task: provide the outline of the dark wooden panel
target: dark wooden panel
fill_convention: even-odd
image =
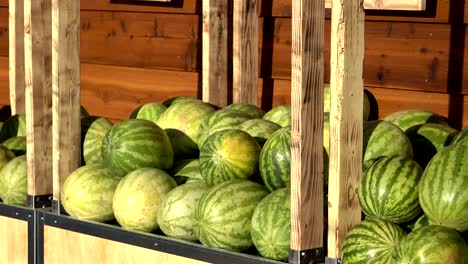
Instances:
[[[9,35],[8,30],[8,17],[9,17],[8,13],[8,9],[0,7],[0,56],[8,56]]]
[[[464,20],[465,24],[468,24],[468,1],[466,0],[465,1],[465,5],[464,16]]]

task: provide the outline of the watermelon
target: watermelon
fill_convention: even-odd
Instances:
[[[376,160],[363,174],[359,184],[358,193],[359,201],[363,212],[368,216],[398,223],[408,222],[418,216],[421,211],[418,198],[418,192],[417,187],[423,173],[423,171],[417,163],[410,159],[403,158],[399,156],[393,156],[389,157],[383,157]]]
[[[428,217],[424,214],[418,218],[415,222],[408,226],[411,231],[415,231],[415,230],[425,226],[431,225],[430,224]]]
[[[207,138],[215,132],[227,129],[233,129],[238,127],[242,123],[252,118],[248,115],[238,110],[221,109],[206,116],[206,117],[200,125],[200,134],[197,142],[201,149],[201,147]]]
[[[154,103],[148,103],[141,106],[140,106],[131,113],[130,118],[133,119],[142,119],[150,121],[156,123],[159,118],[161,115],[167,108],[164,104]]]
[[[404,110],[393,113],[383,118],[383,120],[391,122],[405,132],[410,128],[415,126],[422,125],[428,123],[432,123],[443,124],[448,125],[446,118],[440,115],[428,110],[414,109],[410,109],[408,110]]]
[[[126,175],[119,183],[115,191],[113,198],[113,210],[116,220],[124,229],[145,232],[150,232],[155,230],[158,226],[157,218],[162,201],[170,190],[174,189],[177,185],[174,179],[168,173],[156,168],[141,168],[133,171]]]
[[[261,118],[265,115],[265,112],[263,110],[256,106],[251,104],[239,103],[234,103],[224,107],[224,109],[237,110],[243,112],[248,115],[252,118],[260,119]]]
[[[420,228],[412,232],[402,239],[398,245],[393,256],[393,263],[398,264],[405,264],[409,263],[414,264],[446,264],[450,263],[457,264],[463,264],[468,263],[468,247],[459,233],[452,229],[435,225],[428,225]]]
[[[179,185],[180,185],[187,182],[197,182],[199,181],[204,182],[204,181],[199,168],[199,160],[197,159],[192,159],[190,160],[186,160],[178,161],[172,170],[171,174]]]
[[[392,256],[398,244],[404,237],[406,235],[402,228],[392,222],[384,220],[372,218],[368,218],[352,228],[343,242],[342,249],[342,262],[348,264],[362,264],[360,263],[384,264],[391,263]]]
[[[421,166],[425,167],[431,159],[438,151],[444,147],[449,145],[455,136],[458,132],[457,130],[446,125],[441,124],[427,123],[427,124],[411,127],[413,128],[408,129],[406,133],[412,144],[414,151],[414,158]]]
[[[102,145],[104,138],[109,130],[112,128],[113,124],[105,118],[97,118],[90,124],[84,137],[83,144],[83,157],[85,164],[90,164],[104,161],[103,160],[102,153]]]
[[[281,128],[282,127],[277,124],[272,122],[264,119],[252,119],[244,122],[238,126],[237,130],[238,129],[248,133],[249,134],[258,142],[260,146],[263,146],[265,142],[269,139],[274,132]]]
[[[387,121],[378,120],[376,121],[369,121],[364,123],[363,136],[363,161],[366,162],[385,156],[399,156],[410,159],[413,158],[413,149],[410,141],[404,132],[396,126]]]
[[[12,151],[3,145],[0,145],[0,170],[11,160],[15,158],[17,156]]]
[[[185,96],[175,96],[177,97],[172,97],[166,100],[162,103],[164,106],[169,107],[174,104],[189,102],[194,102],[192,101],[198,102],[202,102],[201,100],[196,98]]]
[[[468,230],[468,147],[461,144],[456,144],[441,149],[433,158],[429,163],[424,172],[418,187],[419,189],[419,199],[423,210],[433,224],[440,225],[456,229],[462,232]]]
[[[5,204],[15,205],[20,206],[27,206],[27,190],[28,186],[27,181],[27,160],[25,154],[12,159],[1,169],[0,174],[0,197]]]
[[[170,169],[173,164],[174,155],[171,144],[168,137],[162,129],[152,122],[140,119],[130,119],[116,123],[107,133],[102,143],[102,153],[103,159],[106,164],[114,169],[117,174],[124,175],[136,169],[146,167],[152,167],[162,169]]]
[[[63,185],[61,191],[61,203],[67,213],[71,216],[80,219],[101,222],[105,222],[114,219],[114,215],[112,209],[112,201],[115,189],[122,177],[114,173],[113,170],[101,163],[97,163],[83,166],[74,171],[68,176]]]
[[[323,120],[323,130],[324,142],[324,146],[327,152],[328,154],[329,152],[330,137],[329,134],[330,128],[329,117],[329,113],[324,113]]]
[[[253,177],[258,171],[259,157],[261,149],[255,139],[245,132],[235,129],[229,129],[216,132],[207,138],[200,151],[199,165],[201,174],[206,183],[211,186],[227,181],[235,179],[248,179]]]
[[[27,146],[26,136],[15,136],[3,142],[2,145],[3,145],[12,151],[16,156],[20,156],[26,154]]]
[[[256,207],[261,200],[268,195],[268,191],[261,185],[247,180],[233,180],[224,182],[213,187],[206,193],[201,198],[198,205],[195,210],[195,218],[197,223],[195,228],[197,236],[202,244],[209,247],[225,249],[240,252],[245,250],[253,245],[250,232],[250,225],[253,213]]]
[[[468,146],[468,128],[465,128],[457,134],[455,138],[452,140],[451,145],[458,144],[465,144],[463,145]]]
[[[324,87],[323,95],[324,99],[324,113],[328,113],[330,112],[331,100],[330,96],[331,92],[331,89],[330,84],[325,84]],[[369,119],[371,108],[369,99],[365,89],[364,88],[363,97],[363,120],[366,121]]]
[[[184,103],[179,103],[173,104],[161,115],[156,124],[165,130],[170,139],[175,155],[176,159],[186,159],[197,158],[199,149],[197,142],[201,132],[200,126],[205,117],[209,114],[215,111],[211,106],[201,102],[191,100],[193,101],[184,101]]]
[[[271,193],[262,200],[257,206],[254,211],[251,222],[251,235],[253,243],[261,255],[266,258],[284,261],[288,259],[290,246],[290,190],[287,188],[282,188]]]
[[[26,117],[24,113],[20,113],[12,116],[7,119],[3,125],[0,131],[0,142],[3,142],[8,139],[17,136],[26,136]]]
[[[166,196],[161,205],[157,220],[160,228],[163,233],[169,237],[188,241],[197,241],[198,238],[195,232],[196,221],[195,218],[195,210],[201,197],[210,189],[204,182],[194,182],[181,185],[170,191]]]
[[[269,111],[263,116],[263,119],[268,120],[277,124],[281,126],[282,127],[291,126],[291,106],[287,105],[282,105],[273,108]]]

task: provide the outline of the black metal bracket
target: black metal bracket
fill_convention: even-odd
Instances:
[[[57,214],[63,215],[67,215],[68,217],[68,213],[67,213],[59,200],[53,200],[52,203],[52,211]]]
[[[342,264],[342,260],[340,259],[330,258],[326,257],[325,260],[325,264]]]
[[[324,249],[322,248],[316,248],[314,249],[305,250],[299,251],[290,249],[289,254],[289,263],[294,264],[307,264],[324,263]]]
[[[50,207],[51,205],[52,199],[52,195],[48,195],[27,195],[27,206],[30,208],[36,209],[37,208],[43,208]]]

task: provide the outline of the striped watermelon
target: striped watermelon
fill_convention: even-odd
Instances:
[[[363,264],[361,263],[384,264],[391,263],[392,256],[398,244],[404,237],[406,235],[402,228],[392,222],[378,219],[368,218],[352,228],[351,230],[347,235],[342,246],[342,261],[346,264]]]
[[[241,252],[254,245],[253,244],[250,232],[250,225],[252,216],[257,205],[269,193],[262,185],[246,180],[232,180],[216,185],[203,195],[195,211],[195,218],[197,222],[196,228],[196,232],[201,243],[205,246],[224,249]]]
[[[176,159],[196,158],[198,156],[199,148],[196,142],[201,134],[200,126],[203,120],[206,116],[208,114],[215,111],[212,107],[207,104],[197,101],[189,101],[173,104],[161,115],[156,124],[165,130],[171,141]]]
[[[0,174],[0,197],[5,204],[8,204],[20,206],[26,206],[27,204],[27,160],[25,155],[21,155],[11,160],[1,169]]]
[[[112,202],[114,191],[122,177],[116,174],[108,167],[101,163],[83,166],[72,172],[65,181],[61,190],[61,202],[66,212],[71,216],[80,219],[101,222],[105,222],[114,219],[112,208]]]
[[[246,121],[251,119],[251,117],[243,112],[237,110],[221,109],[206,116],[206,117],[203,121],[200,126],[200,131],[201,129],[200,135],[197,141],[201,149],[201,147],[207,138],[215,132],[227,129],[233,129],[238,127],[242,123]]]
[[[0,142],[3,142],[8,139],[17,136],[26,136],[26,117],[24,113],[20,113],[12,116],[7,119],[3,125],[0,131]]]
[[[420,228],[410,233],[398,244],[394,254],[392,263],[399,264],[449,264],[463,264],[468,263],[468,247],[459,233],[452,229],[435,225],[428,225]]]
[[[324,146],[327,152],[328,154],[329,152],[330,137],[329,134],[330,128],[329,117],[329,113],[324,113],[323,120],[323,130],[324,142]]]
[[[113,124],[105,118],[96,118],[90,125],[85,135],[83,142],[83,157],[85,164],[89,164],[94,163],[101,162],[103,161],[102,152],[102,143],[108,131],[112,128]]]
[[[456,137],[452,140],[451,145],[458,144],[465,144],[463,145],[468,146],[468,128],[466,128],[464,129],[458,133]]]
[[[106,135],[102,143],[102,154],[104,162],[115,170],[119,175],[124,175],[136,169],[146,167],[151,167],[163,169],[167,169],[172,168],[174,156],[172,148],[168,137],[162,129],[155,124],[149,121],[140,119],[130,119],[128,120],[120,121],[111,128]]]
[[[163,201],[158,214],[158,224],[163,233],[169,237],[189,241],[197,241],[198,237],[195,232],[196,221],[195,218],[195,210],[201,197],[210,189],[204,182],[194,182],[181,185],[172,190],[168,193]]]
[[[447,125],[430,123],[419,126],[415,126],[407,130],[406,134],[407,134],[412,144],[414,151],[414,158],[421,166],[425,167],[427,164],[437,152],[444,147],[449,145],[455,136],[458,132],[457,130]]]
[[[130,114],[130,118],[132,119],[136,118],[137,119],[142,119],[150,121],[156,123],[159,118],[161,115],[167,108],[164,104],[156,103],[147,103],[137,108]]]
[[[290,243],[290,191],[288,188],[285,188],[274,191],[267,196],[256,206],[251,222],[251,234],[252,240],[259,253],[264,257],[277,260],[287,260],[289,255]]]
[[[281,105],[283,106],[278,106],[273,108],[269,111],[263,116],[263,119],[268,120],[277,124],[281,126],[282,127],[291,126],[291,106],[287,105]]]
[[[468,230],[468,147],[461,144],[454,144],[456,145],[446,147],[439,151],[429,163],[424,172],[419,185],[419,199],[423,210],[432,223],[456,229],[463,232]]]
[[[178,184],[179,185],[189,182],[200,182],[198,181],[204,182],[204,180],[201,174],[199,167],[199,160],[197,159],[189,159],[191,160],[186,160],[178,161],[177,163],[172,170],[171,173]]]
[[[6,147],[2,145],[0,145],[0,170],[11,160],[15,158],[16,156],[11,150]]]
[[[170,190],[174,189],[177,185],[174,179],[168,173],[156,168],[141,168],[133,171],[126,175],[119,183],[114,193],[112,206],[115,217],[117,221],[124,229],[145,232],[150,232],[155,230],[158,226],[157,218],[162,201]]]
[[[16,156],[20,156],[26,154],[27,146],[26,136],[15,136],[3,142],[2,145],[3,145],[12,151]]]
[[[410,109],[408,110],[404,110],[393,113],[385,117],[383,120],[391,122],[405,132],[410,128],[415,126],[422,125],[428,123],[435,123],[448,125],[446,118],[440,115],[428,110],[414,109]]]
[[[229,129],[216,132],[207,138],[200,151],[199,165],[201,174],[206,183],[211,186],[227,181],[235,179],[248,179],[255,175],[258,171],[259,157],[261,149],[255,139],[245,132],[235,129]]]
[[[422,227],[430,225],[430,223],[428,218],[425,214],[421,216],[420,216],[415,222],[409,225],[409,229],[412,231],[413,231]]]
[[[238,126],[238,129],[248,133],[249,134],[258,142],[260,146],[263,146],[266,141],[271,137],[274,132],[281,128],[281,126],[277,124],[267,120],[263,119],[252,119],[244,122]]]
[[[399,156],[393,156],[391,157],[383,157],[376,160],[363,174],[359,184],[358,193],[359,201],[363,212],[368,216],[398,223],[408,222],[418,216],[421,211],[419,203],[417,187],[423,173],[423,171],[417,163],[410,159],[406,159]]]
[[[234,103],[224,107],[224,109],[237,110],[243,112],[248,115],[252,118],[258,118],[256,119],[262,118],[265,114],[265,112],[263,110],[256,106],[251,104],[239,103]]]
[[[185,96],[175,96],[177,97],[172,97],[166,100],[162,103],[164,106],[169,107],[174,104],[189,102],[193,102],[194,101],[198,102],[202,102],[201,100],[196,98]]]

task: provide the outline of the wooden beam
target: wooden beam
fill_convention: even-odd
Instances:
[[[25,85],[24,52],[24,0],[9,0],[9,75],[10,101],[11,111],[12,115],[25,112]]]
[[[257,104],[258,97],[257,93],[259,65],[258,64],[258,32],[259,24],[257,10],[257,0],[239,0],[234,2],[234,6],[233,19],[234,23],[233,28],[234,33],[233,40],[233,102],[238,103]]]
[[[25,10],[24,20],[25,26],[25,57],[26,111],[28,163],[28,194],[33,196],[38,195],[48,195],[52,193],[52,122],[51,108],[52,104],[51,73],[52,68],[51,63],[51,55],[52,51],[51,42],[51,0],[45,0],[40,1],[32,0],[25,0],[24,4]]]
[[[80,166],[81,162],[80,133],[81,129],[80,120],[80,1],[72,0],[52,0],[52,72],[53,77],[52,81],[53,99],[52,104],[53,114],[53,179],[54,183],[53,194],[54,201],[60,201],[60,191],[64,181],[70,174]]]
[[[418,11],[422,11],[426,9],[426,0],[364,0],[364,8],[367,10],[397,10]],[[325,0],[326,4],[325,5],[326,8],[332,8],[332,0]]]
[[[319,262],[323,256],[323,188],[323,96],[324,74],[324,26],[325,20],[324,1],[293,0],[292,7],[292,89],[291,94],[292,118],[291,173],[291,238],[292,262],[305,263],[303,251],[314,250],[308,256],[313,255]]]
[[[347,233],[354,225],[360,223],[361,213],[357,196],[357,190],[362,170],[363,97],[363,71],[364,49],[364,13],[362,1],[333,1],[331,29],[331,97],[330,120],[330,141],[328,211],[328,258],[337,259],[341,256],[340,248]]]
[[[228,21],[228,0],[203,0],[203,37],[202,41],[203,51],[203,100],[222,107],[227,105],[227,75],[228,51],[227,47]]]

